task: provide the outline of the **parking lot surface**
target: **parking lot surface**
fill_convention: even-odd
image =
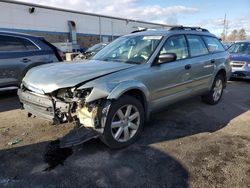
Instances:
[[[28,118],[25,112],[19,109],[18,97],[12,92],[0,93],[0,187],[15,187],[19,188],[36,187],[154,187],[176,187],[180,188],[189,187],[250,187],[250,82],[238,81],[230,81],[221,101],[217,106],[206,105],[197,97],[183,101],[171,106],[164,111],[154,114],[150,121],[146,123],[142,136],[136,143],[127,148],[119,150],[111,150],[98,140],[93,140],[73,148],[73,154],[66,159],[63,165],[59,165],[53,169],[45,171],[47,164],[43,162],[42,154],[48,142],[64,134],[73,125],[51,126],[48,122],[35,118]],[[8,145],[9,142],[18,138],[22,141],[14,145]]]

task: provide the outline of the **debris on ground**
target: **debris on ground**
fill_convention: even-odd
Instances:
[[[27,136],[28,134],[29,133],[26,132],[22,133],[22,136]]]
[[[15,139],[10,142],[8,142],[8,145],[14,145],[18,144],[23,141],[21,138],[17,138]]]
[[[7,128],[2,128],[4,129],[0,132],[3,134],[5,134],[11,129]]]

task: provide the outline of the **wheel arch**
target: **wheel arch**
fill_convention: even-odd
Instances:
[[[225,69],[223,68],[222,68],[218,70],[216,74],[216,76],[221,75],[222,75],[224,80],[223,79],[224,82],[223,83],[224,89],[226,86],[227,78],[227,74]]]
[[[149,99],[149,92],[145,85],[141,83],[136,83],[136,85],[134,81],[130,81],[132,82],[123,83],[119,84],[115,89],[114,88],[107,98],[108,99],[112,100],[114,99],[116,100],[125,95],[128,95],[134,97],[139,100],[142,104],[144,109],[145,114],[145,118],[148,119],[149,113],[149,107],[148,103]]]

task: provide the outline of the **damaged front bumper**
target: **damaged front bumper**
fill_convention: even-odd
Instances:
[[[67,112],[69,108],[69,104],[68,104],[61,102],[56,102],[50,97],[46,95],[44,95],[29,91],[24,91],[20,89],[18,91],[18,95],[23,109],[25,109],[29,114],[29,116],[33,115],[48,120],[53,121],[58,118],[59,118],[58,114],[56,114],[56,107],[58,110],[59,108],[61,112]]]
[[[32,91],[23,89],[18,89],[18,95],[23,109],[25,109],[28,113],[28,117],[33,116],[42,118],[53,122],[53,124],[60,124],[66,122],[72,122],[75,124],[75,128],[62,138],[61,137],[61,141],[62,147],[66,147],[75,145],[83,143],[91,138],[95,138],[102,134],[106,123],[106,118],[111,104],[109,100],[100,100],[87,104],[82,101],[78,101],[66,102],[60,100],[54,97],[49,95],[39,94]]]

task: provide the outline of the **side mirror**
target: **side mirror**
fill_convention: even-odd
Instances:
[[[165,54],[161,54],[159,55],[157,64],[165,63],[170,62],[172,62],[176,60],[177,58],[176,54],[174,53],[163,53]]]

